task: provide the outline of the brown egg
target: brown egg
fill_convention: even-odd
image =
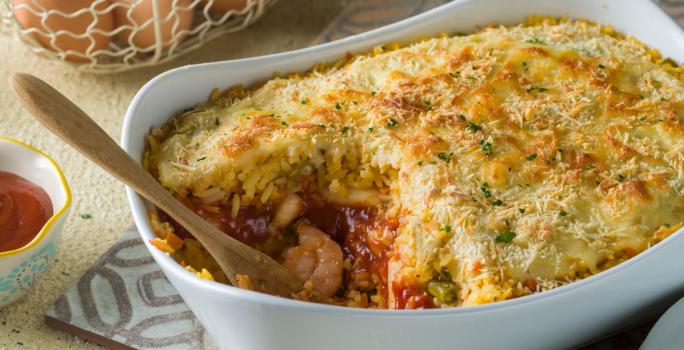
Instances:
[[[246,5],[247,0],[214,0],[210,8],[211,11],[220,12],[227,12],[231,10],[239,10],[243,9]],[[208,5],[209,1],[207,0],[202,0],[202,8]]]
[[[93,28],[105,32],[110,32],[113,28],[113,18],[111,12],[103,12],[110,4],[109,0],[13,0],[15,16],[23,29],[33,29],[40,31],[29,34],[45,47],[54,51],[63,52],[72,51],[76,52],[65,55],[66,59],[78,62],[86,62],[91,60],[76,53],[91,56],[93,52],[107,48],[111,38],[106,35],[95,33],[83,38],[75,38],[68,34],[57,34],[53,43],[47,34],[65,30],[78,36],[89,32],[89,26],[95,23]],[[44,12],[39,6],[49,10],[61,11],[65,14],[72,14],[82,9],[89,8],[94,5],[93,9],[101,13],[86,12],[74,17],[69,17],[55,13],[50,13],[45,20],[45,27],[41,22],[41,18],[30,10],[40,13]],[[18,8],[21,4],[25,6]]]
[[[131,43],[138,48],[152,50],[157,42],[155,31],[154,14],[153,0],[113,0],[120,5],[114,8],[114,20],[115,26],[139,26],[135,32],[128,28],[117,34],[117,38],[127,43]],[[158,0],[158,12],[161,19],[160,28],[160,36],[163,47],[169,47],[175,42],[180,42],[184,39],[192,25],[193,17],[192,0]]]

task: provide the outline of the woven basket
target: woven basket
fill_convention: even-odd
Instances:
[[[82,71],[101,73],[114,73],[162,63],[202,46],[206,42],[225,33],[241,30],[258,19],[275,0],[245,0],[246,4],[243,9],[218,12],[212,10],[215,0],[131,0],[127,1],[105,0],[94,0],[90,6],[68,13],[43,7],[44,0],[30,0],[26,1],[0,0],[0,31],[13,35],[29,45],[33,52],[49,58],[62,61]],[[102,15],[117,10],[124,10],[129,22],[119,26],[114,25],[111,31],[103,31],[96,26]],[[54,19],[60,16],[60,22],[76,18],[87,19],[86,27],[77,33],[57,28],[51,28],[53,22],[48,22],[48,18]],[[88,49],[64,51],[56,41],[59,37],[65,35],[84,43]],[[131,8],[144,5],[140,2],[148,2],[153,15],[144,21],[138,20],[130,20],[133,12]],[[132,40],[143,29],[155,39],[150,46],[141,47]],[[40,24],[24,28],[17,15],[20,11]],[[107,37],[108,43],[106,47],[97,48],[93,34]],[[179,13],[192,18],[192,25],[184,29],[179,29],[181,21]],[[169,24],[164,34],[164,24]]]

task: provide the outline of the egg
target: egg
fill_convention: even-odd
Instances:
[[[13,0],[15,17],[23,29],[32,29],[36,31],[27,35],[34,37],[43,46],[53,51],[62,52],[74,51],[64,56],[68,60],[78,62],[86,62],[92,59],[83,56],[92,57],[92,53],[105,49],[109,46],[111,39],[108,35],[97,33],[91,33],[88,37],[77,38],[65,33],[56,35],[53,42],[48,34],[63,31],[77,35],[81,35],[96,29],[105,33],[113,31],[113,18],[111,12],[104,12],[110,5],[109,0]],[[98,13],[86,12],[74,17],[70,17],[54,12],[49,12],[43,23],[39,14],[44,13],[48,10],[60,11],[68,15],[86,8],[93,8]],[[93,29],[88,28],[94,23]]]
[[[114,23],[117,27],[126,26],[117,35],[118,39],[144,50],[154,48],[157,42],[155,28],[153,0],[113,0],[117,5],[114,9]],[[160,36],[162,47],[170,47],[175,42],[182,42],[192,26],[193,17],[192,0],[157,0],[160,23]],[[140,27],[133,32],[130,27]]]
[[[220,12],[227,12],[231,10],[239,10],[243,9],[246,5],[247,0],[214,0],[210,8],[211,11]],[[203,7],[209,5],[209,0],[202,0]]]

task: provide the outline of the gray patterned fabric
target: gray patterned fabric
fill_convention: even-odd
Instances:
[[[127,231],[107,253],[76,283],[67,289],[64,294],[47,313],[46,320],[50,325],[75,333],[93,342],[117,349],[215,349],[199,323],[167,280],[147,252],[135,228]],[[372,29],[422,12],[444,3],[449,0],[355,0],[319,37],[315,43],[325,42]],[[584,348],[584,350],[637,350],[653,325],[650,323]],[[661,0],[659,4],[678,21],[684,24],[684,0]]]
[[[147,251],[135,228],[130,228],[119,239],[75,284],[71,285],[47,312],[46,317],[49,324],[64,323],[72,325],[92,334],[89,340],[100,343],[95,335],[138,349],[212,349],[203,328],[168,281]]]

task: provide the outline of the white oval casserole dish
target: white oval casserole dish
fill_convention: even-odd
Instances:
[[[135,222],[149,250],[168,278],[222,349],[477,349],[555,349],[575,347],[629,326],[652,319],[684,293],[684,239],[681,230],[661,243],[619,266],[586,279],[546,292],[488,305],[435,310],[391,311],[355,309],[301,302],[243,290],[197,278],[148,243],[154,236],[148,221],[149,204],[128,188],[128,195]],[[684,32],[658,6],[648,0],[573,0],[557,1],[535,0],[457,0],[423,14],[373,31],[325,44],[300,50],[267,56],[183,67],[164,73],[147,83],[136,95],[127,112],[123,128],[122,145],[136,160],[140,160],[144,151],[145,137],[151,127],[161,125],[178,112],[206,99],[213,87],[225,88],[238,84],[248,85],[271,78],[273,72],[307,71],[316,63],[335,61],[348,52],[364,52],[379,44],[395,42],[408,42],[420,36],[432,36],[442,32],[468,32],[484,24],[517,24],[530,15],[563,16],[588,19],[612,26],[621,32],[635,37],[679,62],[684,61]]]

